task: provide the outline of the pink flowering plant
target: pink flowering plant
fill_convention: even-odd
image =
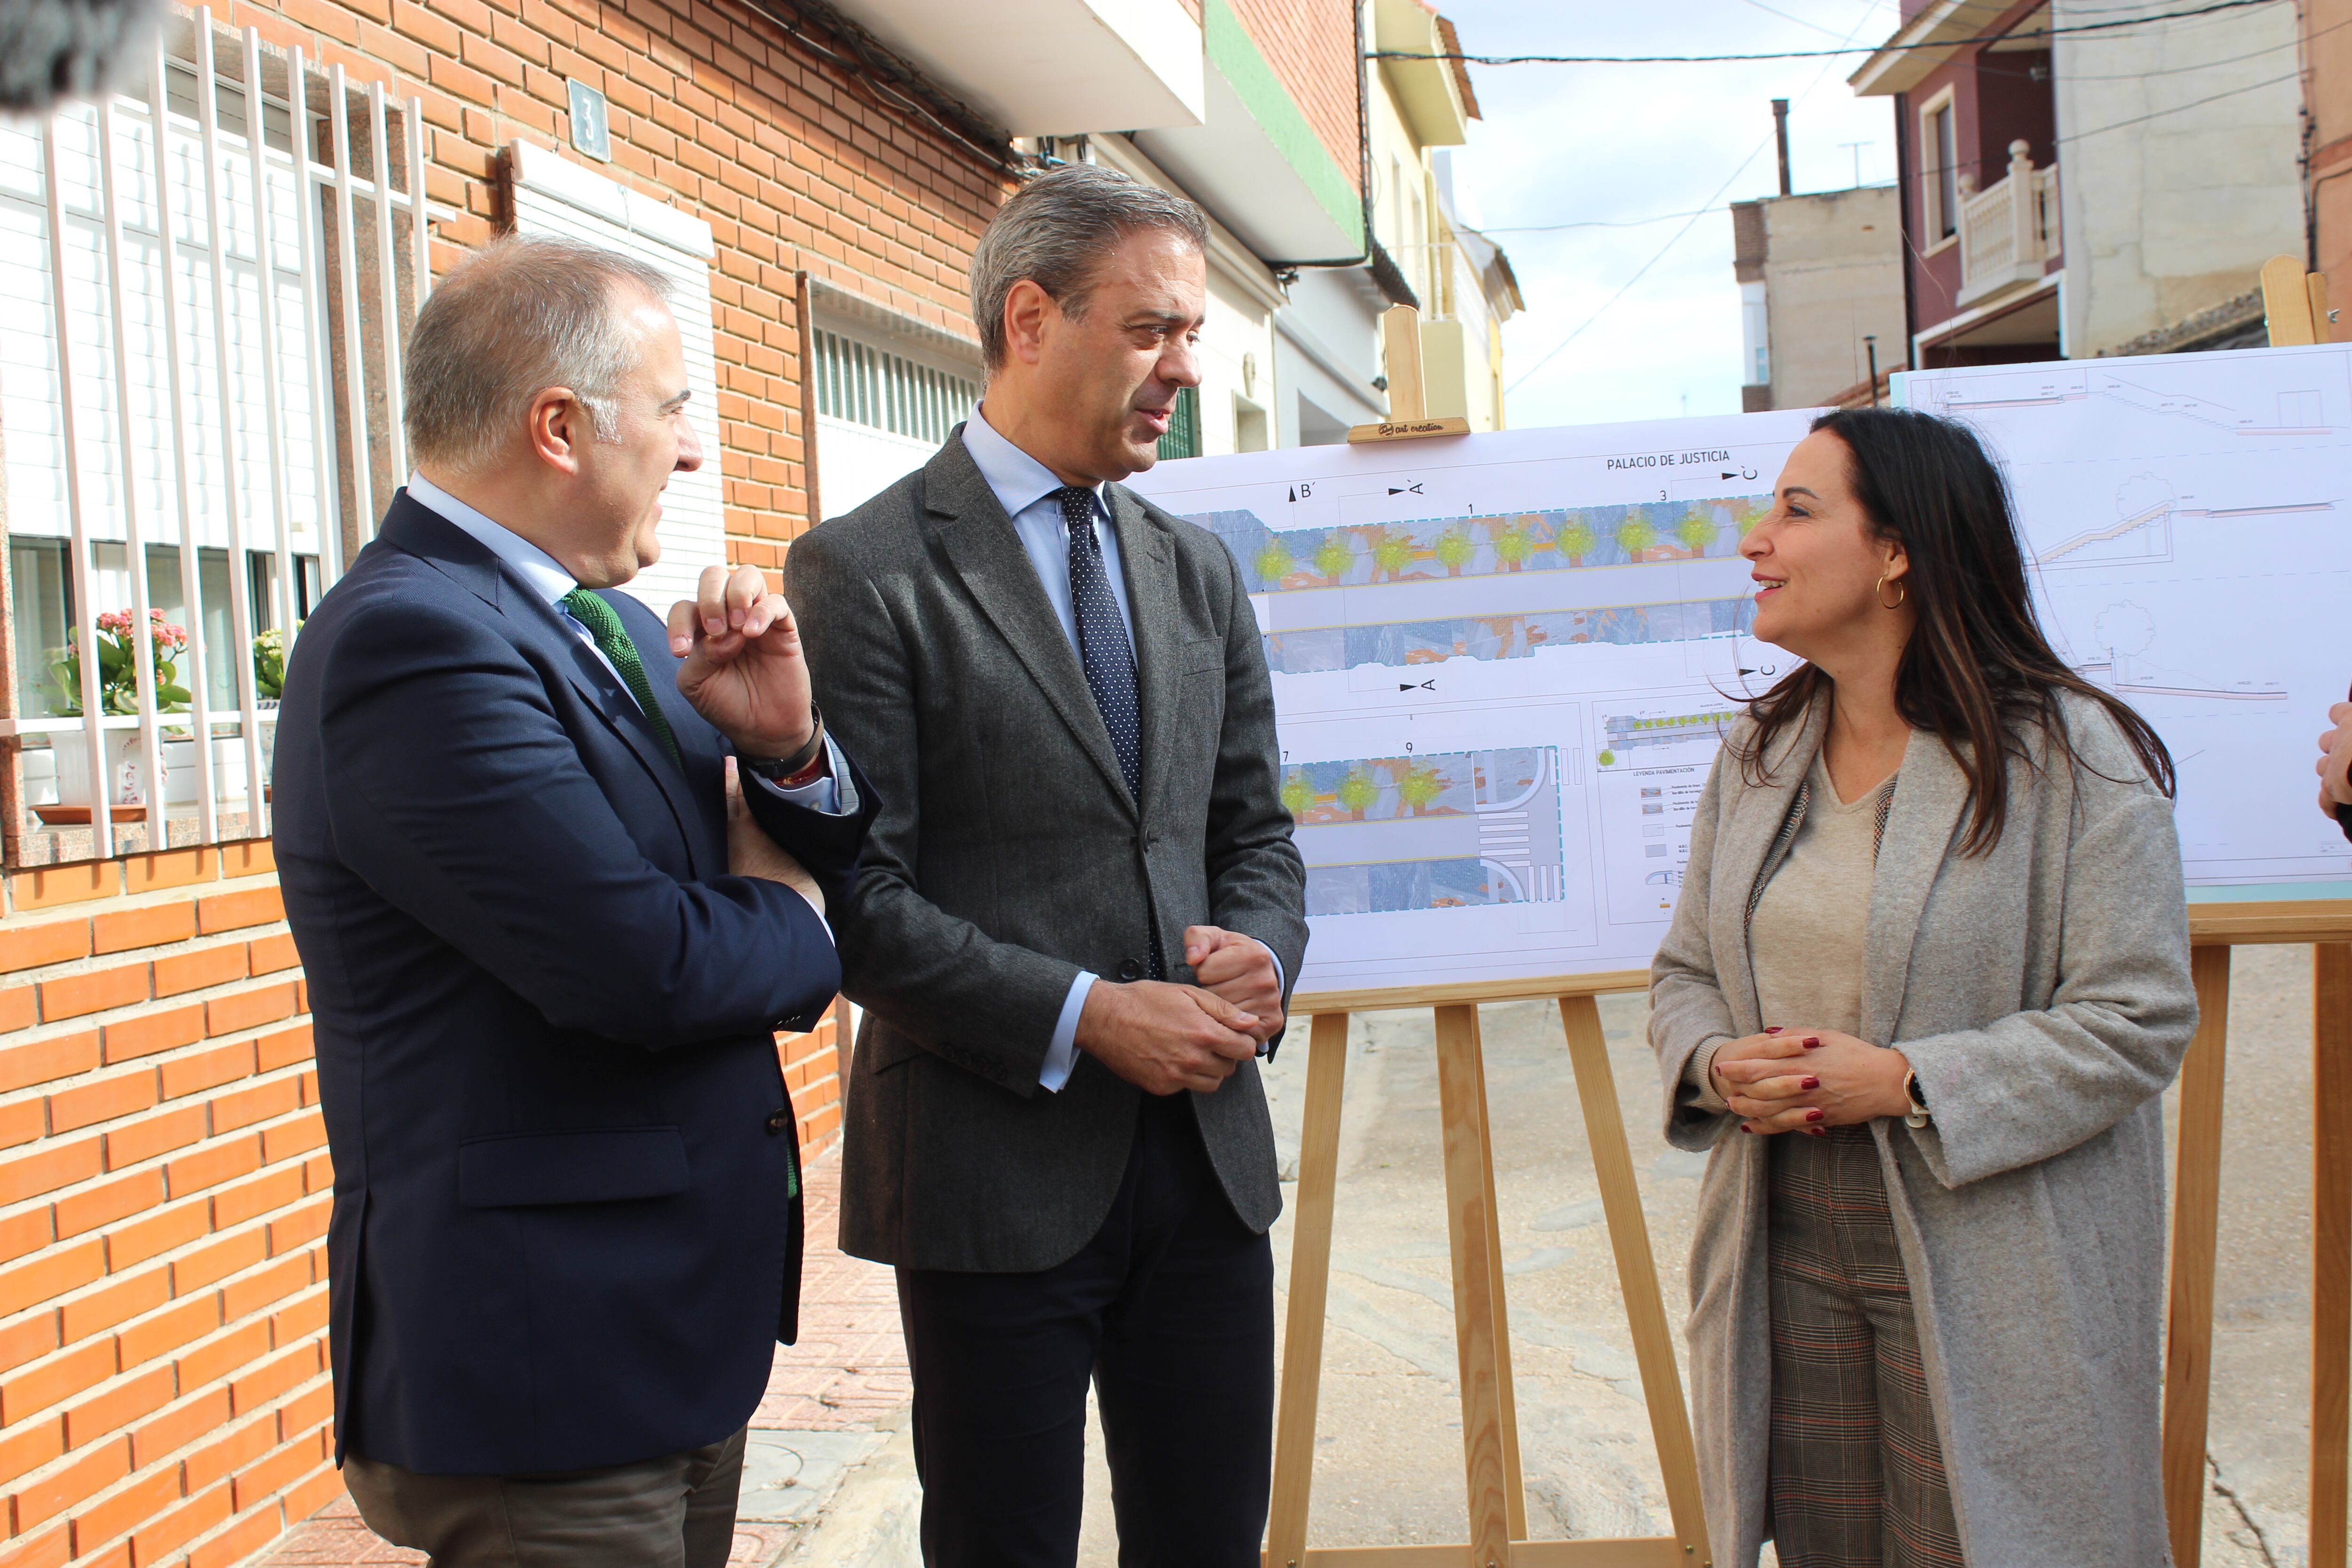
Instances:
[[[95,622],[101,710],[108,715],[136,715],[137,710],[136,618],[128,609],[100,613]],[[191,693],[177,683],[176,660],[189,639],[184,627],[168,622],[160,610],[150,610],[147,633],[152,642],[159,712],[185,711],[191,704]],[[65,716],[81,716],[82,673],[78,627],[64,647],[51,650],[50,672],[60,700],[57,711]]]

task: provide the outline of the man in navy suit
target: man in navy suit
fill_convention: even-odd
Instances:
[[[446,1568],[554,1564],[718,1568],[729,1556],[745,1425],[763,1391],[775,1342],[793,1339],[803,1229],[795,1121],[772,1031],[812,1027],[839,984],[824,907],[854,874],[872,806],[856,772],[822,731],[792,613],[752,568],[710,568],[665,624],[617,589],[658,557],[659,496],[671,473],[698,467],[679,336],[657,271],[572,241],[506,237],[452,271],[419,312],[407,358],[406,425],[417,468],[378,533],[305,626],[288,674],[275,768],[276,848],[291,928],[308,972],[335,1190],[329,1248],[338,1446],[347,1482],[372,1528]]]

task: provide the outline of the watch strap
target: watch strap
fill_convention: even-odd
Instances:
[[[810,741],[790,757],[773,760],[744,760],[744,765],[760,777],[780,786],[790,787],[812,782],[820,773],[825,755],[825,736],[822,712],[812,700],[811,710],[814,727]]]

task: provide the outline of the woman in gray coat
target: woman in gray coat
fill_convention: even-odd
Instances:
[[[1825,416],[1790,456],[1773,510],[1741,543],[1758,585],[1755,635],[1808,661],[1752,706],[1727,740],[1697,810],[1682,896],[1654,965],[1651,1033],[1666,1089],[1666,1137],[1682,1149],[1710,1150],[1692,1260],[1689,1337],[1706,1509],[1718,1563],[1750,1568],[1769,1537],[1785,1568],[1973,1563],[1978,1568],[2149,1568],[2169,1562],[2158,1473],[2160,1303],[2164,1264],[2161,1094],[2196,1022],[2168,754],[2143,720],[2062,663],[2036,625],[2003,480],[1966,428],[1909,411],[1860,410]]]

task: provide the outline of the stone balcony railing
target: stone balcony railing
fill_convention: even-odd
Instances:
[[[1954,303],[1966,310],[2044,277],[2046,261],[2062,254],[2056,164],[2037,170],[2031,163],[2027,142],[2012,141],[2008,174],[1983,192],[1969,192],[1965,174],[1960,215],[1961,286]]]

